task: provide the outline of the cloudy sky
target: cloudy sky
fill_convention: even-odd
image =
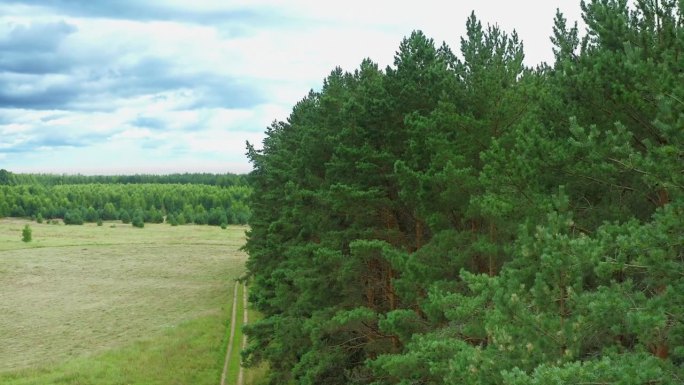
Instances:
[[[550,37],[555,9],[560,8],[571,21],[580,20],[579,0],[521,0],[405,1],[373,0],[319,1],[299,0],[0,0],[0,167],[15,172],[83,173],[88,174],[202,172],[248,172],[251,168],[245,156],[245,141],[260,144],[265,129],[274,119],[285,119],[294,104],[311,89],[319,89],[323,79],[336,65],[352,72],[366,56],[383,66],[390,65],[402,38],[418,28],[439,43],[445,41],[457,53],[467,17],[473,9],[484,23],[496,23],[508,32],[516,29],[524,44],[528,66],[552,59]]]

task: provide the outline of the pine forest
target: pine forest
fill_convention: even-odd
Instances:
[[[268,362],[271,384],[481,384],[684,384],[684,2],[680,0],[592,0],[581,3],[585,28],[557,13],[552,34],[554,62],[530,67],[524,65],[524,46],[516,34],[470,16],[458,52],[416,30],[401,41],[391,66],[383,69],[367,58],[353,73],[334,68],[319,91],[312,91],[296,104],[287,120],[272,123],[262,146],[247,145],[254,170],[249,176],[251,217],[247,245],[251,302],[265,317],[245,327],[250,343],[242,357],[251,365]]]

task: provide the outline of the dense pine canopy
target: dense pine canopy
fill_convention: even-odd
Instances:
[[[587,30],[585,35],[558,13],[553,32],[555,63],[527,69],[523,64],[523,45],[516,36],[469,17],[459,56],[417,31],[401,42],[393,65],[383,70],[367,59],[351,74],[335,68],[319,92],[312,92],[295,106],[288,120],[271,124],[261,150],[248,146],[253,165],[248,267],[253,283],[250,300],[266,317],[247,329],[251,343],[244,355],[250,363],[269,361],[274,384],[680,384],[684,381],[684,2],[673,0],[637,0],[631,8],[625,0],[594,0],[581,3]]]

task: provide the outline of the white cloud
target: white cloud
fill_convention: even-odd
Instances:
[[[321,82],[336,65],[352,72],[366,56],[383,66],[390,65],[402,38],[419,28],[438,43],[446,41],[457,54],[469,12],[474,9],[484,24],[497,23],[508,32],[515,28],[525,43],[528,66],[552,58],[550,36],[556,6],[565,10],[570,21],[579,20],[579,2],[531,0],[518,2],[488,0],[449,2],[430,0],[411,2],[350,0],[345,2],[257,0],[213,1],[160,0],[146,3],[141,15],[120,12],[127,2],[81,8],[74,2],[64,8],[0,3],[0,41],[20,24],[25,32],[40,24],[65,33],[52,40],[53,51],[40,53],[41,57],[23,53],[12,69],[0,59],[0,95],[13,102],[0,107],[0,156],[4,168],[19,171],[85,172],[208,171],[247,171],[250,167],[245,157],[245,140],[260,146],[264,130],[274,119],[285,120],[293,105]],[[30,146],[50,150],[32,152]],[[36,65],[30,72],[26,63]],[[41,35],[26,33],[27,38]]]

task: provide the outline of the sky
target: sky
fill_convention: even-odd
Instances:
[[[445,42],[457,53],[467,18],[473,10],[483,24],[496,24],[509,33],[515,29],[524,45],[527,66],[552,61],[551,33],[555,12],[558,7],[571,22],[581,20],[578,0],[502,0],[422,1],[356,0],[334,1],[286,0],[0,0],[0,167],[13,172],[104,174],[171,173],[179,172],[244,173],[252,169],[245,155],[247,141],[259,147],[266,128],[275,120],[285,120],[294,105],[312,89],[319,90],[323,80],[336,66],[353,72],[366,57],[383,67],[390,65],[402,39],[414,30],[421,30],[438,44]]]

